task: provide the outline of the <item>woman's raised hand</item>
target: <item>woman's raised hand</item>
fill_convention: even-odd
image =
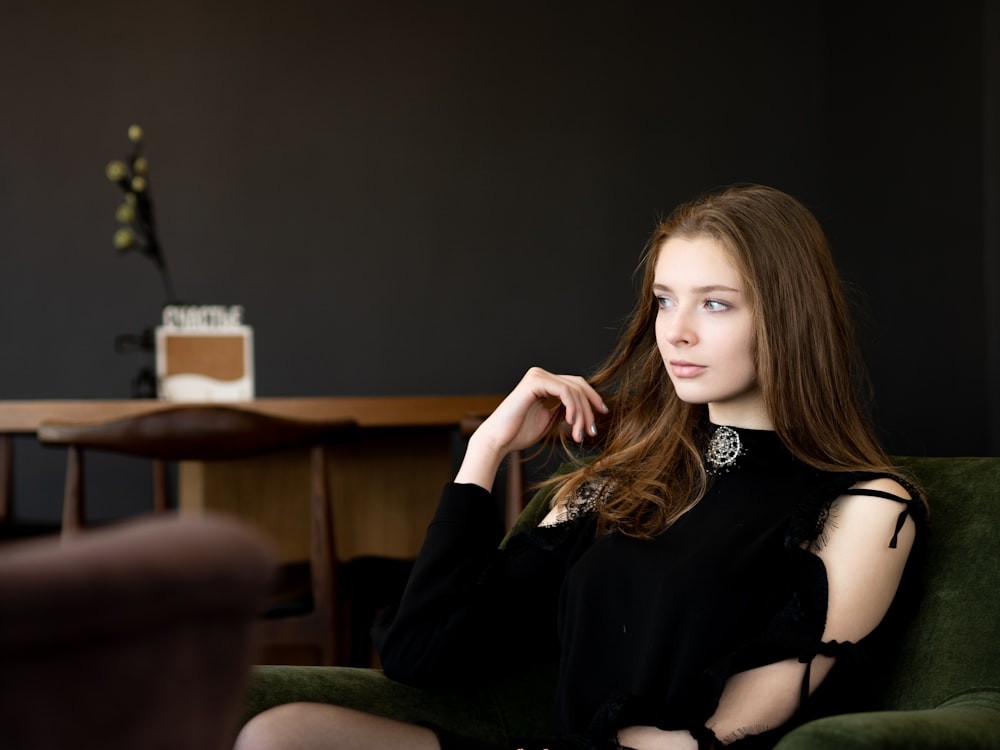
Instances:
[[[491,489],[499,466],[508,453],[526,448],[538,442],[549,428],[558,406],[553,406],[553,401],[565,408],[565,420],[575,441],[583,442],[585,435],[596,435],[595,412],[606,413],[607,409],[600,396],[582,377],[553,374],[535,366],[529,370],[514,389],[476,431],[470,439],[465,459],[455,481],[462,483],[472,483]]]

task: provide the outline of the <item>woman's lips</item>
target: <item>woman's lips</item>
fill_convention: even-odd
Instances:
[[[675,377],[682,378],[693,378],[705,371],[708,366],[700,365],[680,360],[671,360],[669,364],[672,372]]]

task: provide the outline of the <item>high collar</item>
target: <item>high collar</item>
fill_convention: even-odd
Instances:
[[[737,470],[780,469],[799,462],[773,430],[754,429],[716,424],[706,421],[703,453],[706,459],[706,468],[710,473],[722,474]],[[713,467],[712,458],[720,465]]]

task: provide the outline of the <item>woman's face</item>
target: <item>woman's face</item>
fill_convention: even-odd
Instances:
[[[653,290],[658,306],[655,328],[658,347],[668,374],[680,399],[688,403],[707,404],[711,421],[718,424],[760,429],[772,428],[764,407],[752,354],[753,314],[742,277],[721,244],[709,237],[670,237],[661,247],[655,264]]]

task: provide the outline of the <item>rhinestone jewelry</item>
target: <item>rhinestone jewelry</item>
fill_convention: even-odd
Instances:
[[[706,460],[711,469],[715,473],[726,470],[734,466],[737,460],[743,454],[743,446],[737,431],[727,426],[719,426],[710,440],[706,454]]]

